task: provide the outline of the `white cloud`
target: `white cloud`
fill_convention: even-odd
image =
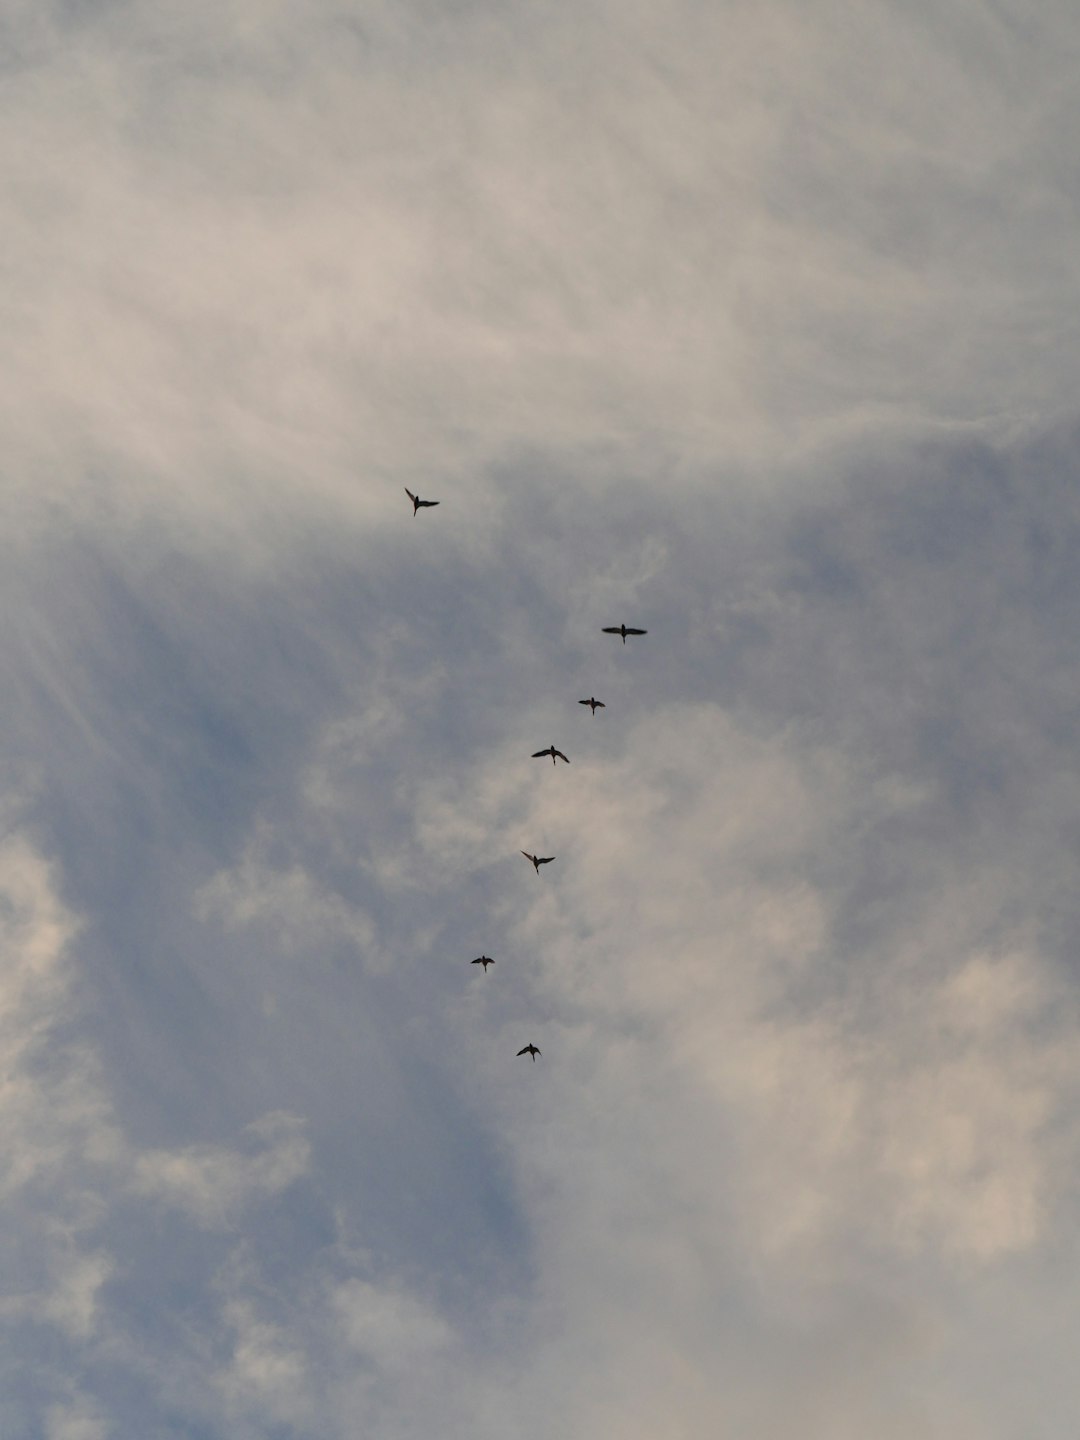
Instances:
[[[3,973],[0,977],[0,1058],[4,1071],[0,1102],[5,1137],[3,1192],[11,1229],[0,1315],[12,1337],[45,1325],[85,1353],[104,1343],[127,1355],[138,1349],[124,1334],[123,1314],[111,1289],[131,1283],[127,1246],[142,1225],[131,1203],[152,1200],[185,1211],[207,1228],[237,1228],[254,1203],[280,1193],[307,1173],[311,1154],[299,1120],[270,1112],[249,1127],[243,1148],[205,1145],[165,1148],[142,1148],[126,1137],[75,992],[74,946],[81,926],[60,899],[55,871],[24,836],[12,832],[0,847],[0,925],[3,931]],[[48,1434],[77,1440],[111,1433],[89,1397],[49,1407],[45,1420]]]
[[[230,1365],[219,1377],[218,1383],[232,1412],[270,1419],[272,1423],[304,1426],[310,1415],[311,1399],[308,1393],[310,1382],[307,1359],[288,1332],[259,1318],[251,1301],[235,1300],[225,1306],[224,1317],[233,1334],[233,1349]]]
[[[865,805],[858,774],[825,748],[800,752],[789,735],[768,743],[744,735],[713,707],[667,708],[632,729],[624,758],[579,773],[573,792],[538,791],[530,809],[546,818],[557,806],[575,842],[571,870],[558,881],[558,906],[536,899],[515,929],[521,952],[538,955],[538,998],[588,1024],[589,1046],[628,1042],[636,1064],[672,1066],[715,1107],[714,1121],[735,1140],[738,1177],[716,1182],[742,1212],[746,1242],[779,1257],[793,1245],[819,1245],[855,1233],[887,1247],[940,1247],[944,1254],[984,1261],[1039,1243],[1055,1205],[1063,1200],[1080,1133],[1070,1122],[1080,1082],[1076,1013],[1068,986],[1032,945],[1014,948],[983,887],[975,887],[968,910],[958,889],[839,976],[837,988],[812,1002],[811,967],[833,967],[839,895],[806,881],[811,851],[834,843]],[[571,1052],[578,1081],[591,1066],[576,1042]],[[975,939],[997,927],[1003,937],[993,952]]]
[[[55,1289],[40,1298],[40,1303],[34,1308],[40,1317],[57,1325],[77,1338],[87,1338],[93,1333],[99,1310],[99,1291],[116,1269],[116,1262],[112,1256],[103,1252],[81,1252],[71,1243],[62,1253]]]
[[[341,1325],[346,1344],[366,1361],[381,1369],[404,1371],[428,1361],[432,1353],[444,1350],[452,1337],[445,1322],[430,1307],[399,1289],[377,1286],[360,1279],[344,1283],[334,1293],[332,1303]]]
[[[375,933],[371,920],[358,906],[327,890],[298,863],[278,869],[265,858],[271,832],[264,826],[235,868],[220,871],[201,888],[195,904],[201,918],[221,918],[231,929],[256,924],[273,937],[274,944],[296,951],[313,943],[346,942],[355,946],[362,957],[371,959]]]
[[[71,1226],[47,1222],[38,1226],[31,1245],[28,1238],[24,1243],[25,1250],[43,1262],[48,1272],[47,1279],[39,1288],[21,1293],[13,1291],[0,1296],[0,1317],[18,1323],[31,1321],[52,1325],[76,1341],[87,1341],[96,1335],[101,1317],[101,1290],[117,1269],[114,1257],[106,1251],[87,1249],[78,1230]]]
[[[18,363],[7,390],[19,525],[61,497],[85,519],[147,534],[163,515],[234,564],[263,563],[302,514],[346,515],[369,531],[380,526],[386,499],[417,473],[451,480],[458,499],[495,500],[483,468],[523,452],[558,454],[609,480],[651,456],[665,464],[669,486],[704,471],[755,471],[883,424],[903,434],[928,424],[1024,423],[1068,404],[1073,331],[1053,297],[1077,281],[1063,257],[1077,207],[1067,174],[1069,17],[1044,13],[1041,36],[1022,45],[992,8],[974,4],[955,25],[899,7],[771,6],[578,7],[571,15],[481,7],[435,28],[426,10],[321,4],[308,11],[234,7],[199,24],[159,14],[120,28],[111,12],[83,17],[78,47],[56,43],[13,82],[6,99],[7,216],[14,280],[4,319]]]
[[[227,1362],[214,1372],[214,1388],[222,1396],[231,1426],[286,1425],[303,1434],[348,1435],[360,1428],[378,1435],[412,1434],[437,1422],[448,1436],[495,1433],[484,1411],[484,1395],[496,1406],[505,1393],[476,1373],[460,1336],[432,1301],[420,1297],[399,1280],[360,1278],[340,1245],[324,1254],[318,1273],[309,1274],[300,1290],[283,1296],[268,1287],[249,1257],[236,1256],[218,1281],[224,1296],[221,1313],[230,1354]]]
[[[964,1323],[934,1292],[1046,1250],[1069,1208],[1080,1135],[1075,1119],[1080,1070],[1076,1009],[1068,979],[1015,923],[1017,877],[1003,883],[996,851],[941,876],[941,892],[910,906],[860,955],[842,943],[847,873],[815,858],[937,800],[932,787],[888,782],[867,790],[863,763],[787,731],[759,738],[713,706],[665,705],[605,739],[606,756],[519,782],[503,755],[441,784],[435,849],[550,829],[573,837],[563,865],[543,878],[510,874],[490,921],[507,932],[498,989],[481,985],[453,1016],[471,1083],[498,1115],[536,1247],[535,1350],[516,1378],[529,1402],[560,1394],[564,1408],[541,1424],[585,1425],[599,1433],[694,1433],[719,1414],[782,1436],[797,1416],[806,1435],[1004,1434],[964,1396],[930,1384],[924,1402],[907,1392],[904,1376],[931,1374],[956,1352]],[[543,1065],[516,1076],[511,1055],[526,1038],[541,1044]],[[939,1277],[921,1300],[899,1276],[925,1270]],[[865,1381],[851,1382],[850,1347],[862,1343]]]
[[[133,1184],[135,1192],[187,1210],[199,1223],[213,1227],[227,1227],[236,1223],[239,1216],[256,1198],[278,1194],[305,1174],[310,1164],[310,1149],[298,1117],[280,1113],[266,1115],[248,1128],[248,1133],[262,1148],[250,1155],[222,1146],[194,1146],[176,1150],[144,1151],[135,1158]]]
[[[114,1163],[121,1143],[104,1096],[95,1057],[86,1045],[57,1043],[57,1030],[73,1014],[70,997],[71,973],[68,948],[79,927],[58,896],[50,867],[25,838],[11,833],[0,846],[0,934],[5,958],[0,982],[0,1109],[4,1113],[8,1138],[0,1168],[0,1190],[9,1197],[30,1186],[56,1184],[73,1155],[92,1169]]]
[[[111,1429],[94,1404],[84,1399],[80,1399],[71,1402],[50,1406],[47,1412],[45,1434],[46,1440],[107,1440]]]

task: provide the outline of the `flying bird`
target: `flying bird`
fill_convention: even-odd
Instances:
[[[539,867],[544,864],[550,863],[557,857],[540,857],[524,852],[520,852],[533,863],[537,874],[539,871]]]
[[[480,956],[470,962],[472,965],[481,964],[485,975],[488,966],[492,964],[493,960],[485,955]]]
[[[643,635],[648,633],[647,630],[628,627],[624,624],[617,627],[602,627],[604,633],[609,633],[621,635],[624,646],[627,635]]]
[[[556,757],[561,758],[565,763],[570,763],[566,756],[552,745],[546,749],[533,753],[532,758],[540,758],[550,755],[553,762],[553,767],[556,767]]]
[[[606,708],[605,704],[595,699],[595,696],[588,699],[579,700],[579,704],[590,706],[592,715],[595,715],[596,708]]]
[[[430,508],[438,505],[442,502],[422,500],[405,487],[405,492],[413,503],[413,510],[414,518],[419,508]]]
[[[536,1056],[541,1054],[540,1050],[534,1044],[530,1043],[517,1053],[518,1056],[529,1054],[534,1064]]]

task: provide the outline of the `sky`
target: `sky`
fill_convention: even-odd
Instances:
[[[1080,654],[1080,251],[1080,13],[1066,0],[665,0],[152,0],[6,0],[0,7],[0,320],[5,350],[0,481],[0,1201],[0,1431],[7,1440],[635,1440],[1059,1440],[1075,1427],[1080,1306]],[[440,506],[412,516],[405,487]],[[624,645],[602,626],[647,628]],[[537,875],[520,851],[558,857]],[[554,743],[571,764],[530,758]]]

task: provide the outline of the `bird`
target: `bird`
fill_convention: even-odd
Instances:
[[[534,1064],[536,1056],[542,1053],[534,1044],[530,1043],[517,1053],[518,1056],[529,1054]]]
[[[628,627],[624,624],[617,627],[602,627],[603,633],[609,633],[621,635],[624,646],[627,635],[643,635],[648,633],[646,630]]]
[[[570,763],[566,756],[552,745],[546,749],[533,753],[532,758],[540,758],[550,755],[553,762],[553,767],[556,767],[556,757],[563,759],[565,763]]]
[[[606,708],[605,704],[595,699],[595,696],[588,699],[579,700],[579,704],[590,706],[592,715],[595,715],[596,708]]]
[[[422,500],[411,492],[407,487],[405,487],[405,492],[413,503],[413,514],[415,519],[418,509],[422,507],[427,508],[434,507],[442,503],[437,501],[428,501]]]
[[[537,874],[539,871],[539,867],[544,864],[550,863],[557,857],[540,857],[524,852],[520,852],[533,863]]]
[[[489,957],[485,955],[480,956],[470,962],[472,964],[481,964],[485,975],[488,966],[495,962]]]

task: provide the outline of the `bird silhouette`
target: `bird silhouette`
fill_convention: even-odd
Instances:
[[[524,852],[520,852],[533,863],[537,874],[539,871],[539,867],[544,864],[550,863],[557,857],[540,857]]]
[[[480,956],[470,962],[472,965],[481,964],[485,975],[488,966],[492,964],[493,960],[485,955]]]
[[[626,627],[624,623],[618,627],[602,627],[604,633],[609,633],[621,635],[624,646],[625,644],[627,635],[643,635],[649,633],[645,630],[631,627]]]
[[[518,1056],[529,1054],[534,1064],[536,1056],[541,1054],[540,1050],[534,1044],[530,1043],[517,1053]]]
[[[595,696],[588,699],[579,700],[578,704],[587,705],[591,708],[591,712],[594,716],[596,708],[606,708],[605,704],[595,699]]]
[[[546,749],[533,753],[532,758],[540,758],[550,755],[553,762],[553,767],[556,767],[556,757],[563,759],[565,763],[570,763],[566,756],[552,745]]]
[[[413,503],[413,511],[414,519],[419,508],[430,508],[438,505],[442,502],[434,501],[424,501],[407,489],[409,488],[404,486],[405,492]]]

